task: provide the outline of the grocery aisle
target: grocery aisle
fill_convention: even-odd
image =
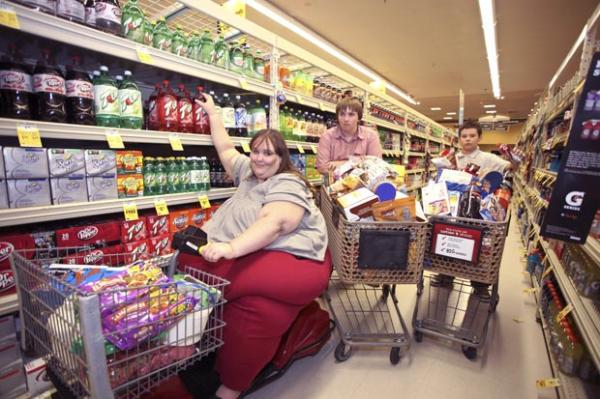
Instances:
[[[475,362],[467,360],[458,346],[425,337],[422,343],[413,343],[410,354],[404,357],[396,367],[389,363],[389,349],[355,349],[351,358],[343,363],[335,363],[333,352],[338,341],[337,335],[315,357],[300,360],[279,380],[248,397],[248,399],[278,398],[293,399],[299,398],[319,399],[383,397],[463,399],[467,397],[484,398],[557,398],[554,389],[540,391],[535,388],[535,379],[552,377],[540,325],[535,321],[536,303],[533,295],[523,293],[523,289],[530,287],[529,276],[522,273],[522,247],[518,234],[518,227],[513,217],[505,247],[500,280],[500,301],[496,314],[492,317],[486,345]],[[398,291],[403,317],[410,322],[415,301],[416,288],[402,285]]]

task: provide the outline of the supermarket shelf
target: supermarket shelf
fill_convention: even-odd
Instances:
[[[420,173],[425,171],[425,169],[419,168],[420,169],[415,169],[407,170],[405,173],[407,174]]]
[[[444,142],[441,137],[429,136],[428,135],[428,139],[431,141],[437,142],[438,143],[442,143]]]
[[[586,243],[582,245],[582,249],[590,256],[595,264],[600,268],[600,241],[592,237],[588,237]]]
[[[407,130],[406,129],[404,125],[400,125],[377,118],[369,115],[366,115],[362,118],[367,122],[372,123],[380,127],[388,129],[394,131],[398,132],[403,133]]]
[[[547,176],[556,178],[557,176],[557,172],[554,172],[546,169],[540,168],[535,168],[535,171],[542,174],[547,175]]]
[[[171,53],[153,48],[140,45],[132,41],[56,17],[15,4],[11,3],[17,14],[20,26],[20,30],[41,37],[47,37],[60,42],[78,46],[83,48],[136,62],[140,62],[138,55],[138,49],[142,49],[152,57],[151,65],[167,70],[247,90],[269,96],[274,95],[274,88],[271,84],[236,74],[217,67],[175,55]]]
[[[410,151],[406,154],[409,156],[414,156],[425,157],[426,153],[422,152],[414,152]]]
[[[554,270],[555,275],[564,295],[566,302],[573,305],[573,309],[572,314],[577,325],[580,333],[588,349],[595,366],[600,370],[600,311],[590,299],[580,296],[578,292],[563,268],[563,267],[555,253],[544,240],[540,240],[546,254]]]
[[[400,158],[402,158],[403,154],[403,151],[398,150],[394,150],[384,149],[382,151],[384,156]]]
[[[549,110],[545,113],[549,115],[549,116],[545,118],[545,121],[550,121],[554,119],[562,113],[569,107],[583,87],[585,80],[582,80],[569,95],[562,100],[553,110]]]
[[[425,139],[430,139],[431,137],[426,134],[426,133],[409,128],[406,128],[407,133],[411,136],[416,136]]]
[[[199,193],[186,193],[150,196],[112,200],[108,200],[91,202],[80,202],[68,204],[0,210],[0,227],[19,225],[24,224],[83,217],[87,216],[122,212],[124,204],[134,203],[138,209],[144,209],[153,208],[155,199],[161,199],[166,201],[168,205],[176,205],[197,202]],[[225,188],[211,189],[207,195],[210,200],[226,198],[231,197],[237,188],[233,187],[231,188]]]
[[[0,317],[1,317],[7,314],[15,312],[19,310],[19,306],[17,294],[15,293],[10,295],[0,296]]]
[[[302,105],[328,112],[335,113],[336,108],[336,104],[320,99],[299,94],[293,91],[287,90],[283,90],[288,102],[293,102]]]

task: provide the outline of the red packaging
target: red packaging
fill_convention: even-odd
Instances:
[[[199,208],[195,209],[189,210],[190,220],[190,225],[200,228],[208,219],[208,215],[207,210],[201,209],[202,208]]]
[[[153,256],[160,256],[169,254],[173,252],[172,245],[172,234],[164,234],[164,235],[153,237],[148,240],[150,244],[149,246]]]
[[[148,235],[146,225],[146,217],[140,217],[139,219],[132,221],[121,221],[121,242],[125,243],[147,239]]]
[[[189,210],[180,210],[182,211],[177,211],[169,213],[169,229],[170,233],[175,233],[184,229],[189,225],[190,219],[190,214]]]
[[[165,234],[169,233],[169,215],[161,216],[153,215],[146,217],[146,222],[147,232],[150,237],[154,237]]]
[[[148,240],[139,240],[141,241],[132,242],[124,244],[123,245],[124,260],[127,265],[137,260],[142,259],[147,259],[149,254],[151,253],[151,249]]]
[[[0,297],[12,294],[16,292],[16,289],[14,275],[12,270],[10,264],[8,257],[10,256],[14,249],[13,245],[6,241],[2,241],[4,242],[0,242]]]
[[[15,251],[32,250],[36,248],[35,240],[31,234],[14,234],[12,235],[4,235],[0,236],[0,242],[9,242],[13,246]],[[25,251],[21,254],[30,260],[35,256],[35,251]],[[8,258],[6,261],[8,262]],[[10,269],[10,265],[8,268]]]
[[[74,247],[92,244],[100,244],[112,242],[118,242],[120,239],[120,223],[116,221],[112,222],[100,223],[92,225],[80,226],[57,230],[56,235],[57,246],[60,248],[65,247]]]
[[[63,263],[68,264],[102,265],[118,266],[120,265],[119,256],[123,251],[122,245],[120,244],[89,250],[82,251],[74,255],[71,255],[63,258]]]

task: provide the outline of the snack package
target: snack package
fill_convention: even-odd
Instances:
[[[141,174],[143,167],[143,155],[141,151],[123,150],[117,150],[116,153],[116,158],[117,174]]]
[[[506,212],[504,208],[501,204],[497,197],[493,195],[488,195],[482,200],[479,212],[481,216],[484,220],[500,222],[498,221],[504,221],[506,216]]]
[[[161,235],[169,233],[169,215],[159,216],[155,215],[151,215],[146,217],[146,223],[147,231],[150,237],[163,236]]]
[[[422,199],[424,212],[428,215],[446,215],[450,213],[450,207],[446,183],[442,182],[443,183],[432,183],[422,188]]]
[[[146,225],[146,217],[140,217],[139,219],[131,221],[122,221],[120,226],[121,232],[121,242],[125,244],[126,243],[137,241],[144,240],[148,237]]]
[[[373,205],[373,216],[376,221],[389,221],[400,222],[415,221],[416,217],[415,197],[408,197],[406,198],[398,199],[381,202]]]

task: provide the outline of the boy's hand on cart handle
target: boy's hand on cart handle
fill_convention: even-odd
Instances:
[[[216,262],[222,258],[227,259],[231,259],[235,258],[233,246],[229,243],[209,243],[201,247],[200,247],[198,252],[209,262]]]

